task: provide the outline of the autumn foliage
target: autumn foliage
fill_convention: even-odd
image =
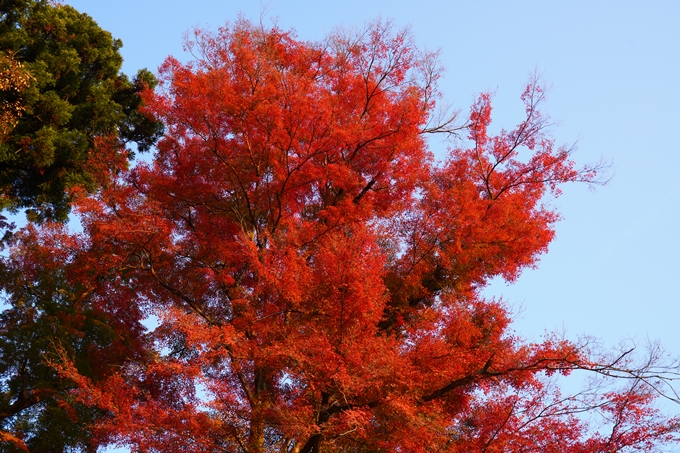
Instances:
[[[650,451],[674,438],[679,422],[662,417],[654,407],[656,363],[635,368],[627,351],[608,360],[582,344],[551,336],[541,343],[526,343],[510,329],[511,313],[501,300],[485,299],[480,291],[494,276],[513,281],[548,249],[559,215],[547,203],[567,181],[596,181],[597,167],[576,167],[567,148],[555,146],[549,134],[550,120],[540,112],[544,89],[533,79],[522,95],[526,116],[515,128],[491,135],[491,97],[482,93],[467,115],[435,117],[439,71],[435,56],[416,49],[409,35],[377,22],[362,33],[336,33],[320,43],[302,42],[292,33],[239,21],[215,34],[198,32],[188,47],[197,58],[186,65],[170,57],[160,69],[161,89],[146,93],[147,114],[163,121],[167,130],[152,161],[127,171],[112,164],[97,196],[81,196],[77,204],[84,232],[74,235],[55,225],[26,229],[14,238],[3,289],[17,314],[1,321],[6,332],[50,315],[58,334],[35,365],[56,382],[24,388],[54,398],[73,420],[86,413],[91,444],[119,443],[140,452],[574,452]],[[562,395],[553,379],[576,371],[621,378],[618,390],[589,387],[576,396]],[[429,133],[450,134],[452,146],[439,162],[427,147]],[[32,437],[6,424],[2,426],[16,445],[29,445]],[[61,303],[68,315],[48,312],[47,303]],[[156,318],[158,326],[146,332],[141,321]],[[30,307],[33,319],[18,316]]]

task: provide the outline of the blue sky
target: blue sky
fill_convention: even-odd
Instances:
[[[283,29],[294,28],[301,39],[318,40],[338,26],[360,26],[376,18],[392,19],[397,27],[410,26],[419,45],[440,51],[446,73],[440,87],[446,99],[465,112],[477,92],[488,90],[495,91],[494,125],[509,128],[519,121],[524,110],[518,96],[535,67],[553,87],[546,110],[559,124],[554,133],[558,143],[578,143],[577,162],[594,162],[602,156],[614,162],[612,182],[594,191],[579,185],[566,186],[563,196],[554,202],[565,219],[558,225],[556,238],[536,270],[526,271],[512,287],[496,281],[486,293],[503,297],[522,312],[514,326],[520,335],[533,340],[546,331],[565,330],[571,339],[585,332],[600,338],[609,346],[630,338],[642,346],[648,339],[660,341],[673,356],[680,356],[680,227],[680,178],[678,174],[680,115],[680,2],[674,1],[437,1],[360,1],[326,2],[303,0],[272,0],[268,3],[236,0],[195,0],[188,2],[165,0],[68,0],[68,4],[92,16],[105,29],[124,42],[125,73],[132,74],[144,66],[154,71],[168,54],[182,58],[182,34],[195,26],[213,29],[237,18],[239,12],[251,20],[276,21]],[[432,150],[442,154],[445,145],[433,141]]]

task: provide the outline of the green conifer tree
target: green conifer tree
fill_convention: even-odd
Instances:
[[[10,131],[0,138],[0,208],[14,210],[26,208],[31,220],[65,220],[69,211],[69,190],[77,186],[91,192],[97,188],[96,167],[90,164],[97,158],[97,139],[106,138],[122,145],[134,141],[140,151],[149,149],[162,132],[162,125],[140,113],[141,100],[139,93],[147,86],[155,87],[156,80],[148,70],[142,70],[131,80],[121,72],[122,58],[119,51],[123,43],[102,28],[90,17],[69,6],[54,4],[45,0],[0,0],[0,54],[17,61],[30,76],[29,86],[19,91],[11,88],[0,91],[0,100],[4,105],[19,105],[18,115]],[[120,145],[119,152],[129,158],[133,155]]]

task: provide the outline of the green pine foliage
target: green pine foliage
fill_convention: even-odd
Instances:
[[[0,208],[14,210],[26,208],[31,220],[66,220],[69,210],[69,189],[77,186],[91,192],[97,189],[97,181],[88,163],[96,152],[95,141],[96,137],[113,137],[121,143],[135,142],[139,151],[148,150],[162,133],[162,125],[139,112],[142,100],[138,93],[147,86],[154,87],[157,81],[149,71],[143,69],[131,80],[120,72],[122,59],[119,51],[123,43],[98,26],[92,18],[68,6],[56,5],[44,0],[0,0],[0,51],[18,61],[31,77],[30,85],[20,93],[10,90],[0,91],[1,102],[16,102],[18,97],[23,110],[16,124],[0,142]],[[132,153],[121,146],[121,152],[132,158]]]
[[[109,161],[124,165],[132,156],[128,143],[141,152],[148,150],[162,134],[162,124],[141,113],[141,90],[157,86],[152,72],[142,70],[132,79],[121,73],[121,41],[114,39],[90,17],[70,7],[43,0],[0,0],[0,211],[26,209],[30,221],[67,220],[75,187],[93,193],[105,179],[101,173]],[[87,290],[67,278],[70,246],[65,243],[43,244],[30,228],[28,233],[17,232],[12,243],[17,247],[22,243],[45,248],[45,253],[32,265],[22,261],[2,261],[0,268],[0,452],[96,452],[96,440],[87,426],[107,413],[77,403],[71,393],[76,384],[60,377],[50,363],[60,351],[72,358],[80,373],[95,382],[114,370],[132,354],[141,331],[125,336],[114,329],[140,315],[133,309],[111,321],[96,306],[82,302]],[[11,227],[0,214],[0,233]],[[98,143],[114,144],[103,149]],[[58,230],[64,226],[47,223]]]

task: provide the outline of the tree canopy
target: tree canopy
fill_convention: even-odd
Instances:
[[[84,231],[75,235],[58,223],[27,227],[13,237],[1,284],[8,305],[2,317],[3,437],[10,448],[42,452],[45,426],[65,444],[91,450],[106,444],[126,445],[138,452],[451,452],[540,452],[578,453],[651,451],[677,439],[678,420],[662,416],[653,403],[670,379],[654,350],[643,365],[636,365],[629,350],[603,356],[589,344],[549,335],[540,343],[528,343],[511,330],[512,313],[502,300],[484,298],[481,291],[494,276],[513,281],[546,252],[560,216],[549,203],[564,182],[596,182],[598,166],[578,167],[570,157],[571,148],[556,146],[550,135],[550,119],[540,110],[546,93],[533,78],[521,95],[526,113],[517,126],[491,135],[491,95],[482,92],[466,117],[436,116],[440,70],[435,55],[417,49],[410,34],[377,22],[361,32],[336,32],[320,43],[302,41],[292,32],[256,26],[242,19],[216,33],[198,31],[189,46],[198,58],[186,64],[170,57],[160,69],[160,89],[143,91],[144,113],[166,125],[153,161],[128,169],[118,160],[99,167],[109,175],[99,191],[74,200]],[[553,378],[587,371],[601,379],[575,395],[562,395]],[[452,134],[452,144],[442,161],[435,160],[424,135],[437,132]],[[62,427],[65,419],[82,427],[71,439]],[[152,316],[158,325],[148,331],[142,322]],[[610,378],[623,386],[603,386]]]
[[[1,0],[0,9],[0,66],[22,74],[21,84],[4,82],[0,89],[0,97],[3,104],[0,147],[0,208],[10,209],[27,208],[32,218],[65,220],[69,210],[70,190],[75,187],[95,190],[98,186],[96,173],[100,163],[110,159],[110,150],[102,149],[100,141],[110,144],[111,139],[119,143],[116,153],[131,157],[122,144],[135,141],[139,150],[148,150],[161,133],[161,124],[141,114],[139,92],[147,86],[155,86],[155,77],[148,71],[141,69],[132,81],[120,72],[122,61],[119,51],[122,43],[100,28],[93,19],[68,6],[55,5],[45,0]],[[4,81],[14,80],[5,76]]]

